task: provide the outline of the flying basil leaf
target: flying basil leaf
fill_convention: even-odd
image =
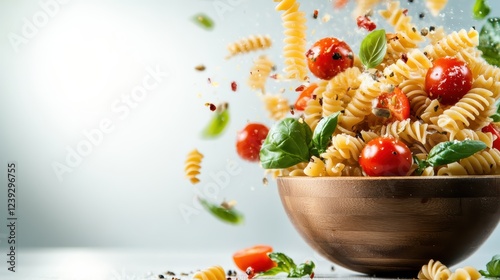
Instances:
[[[427,163],[431,166],[438,166],[448,164],[470,156],[486,148],[487,147],[485,143],[481,141],[477,140],[465,140],[461,141],[449,141],[440,143],[433,147],[430,151],[427,158]]]
[[[214,22],[211,18],[206,15],[202,13],[200,13],[193,16],[193,21],[199,25],[200,26],[208,30],[210,30],[214,28]]]
[[[200,197],[198,197],[198,199],[201,205],[214,216],[222,221],[232,224],[236,224],[235,225],[243,223],[244,219],[244,216],[239,212],[233,209],[228,209],[219,205],[211,203],[208,201]]]
[[[384,29],[382,29],[373,31],[366,36],[361,43],[360,48],[359,58],[363,65],[367,68],[373,68],[377,66],[382,62],[387,50],[387,46],[386,33]]]
[[[224,104],[219,105],[214,115],[205,128],[202,132],[202,138],[215,138],[220,136],[227,126],[230,120],[230,116],[228,107],[226,103],[222,103]]]
[[[485,277],[492,278],[499,278],[500,276],[500,254],[499,254],[492,257],[491,261],[489,261],[486,265],[486,271],[482,270],[479,270],[480,274]]]
[[[301,119],[290,118],[286,118],[277,122],[270,130],[266,138],[261,147],[260,154],[259,154],[262,167],[266,169],[271,169],[286,168],[301,162],[308,161],[310,157],[309,146],[312,136],[312,132],[309,126]]]
[[[281,273],[286,273],[288,278],[299,278],[307,275],[308,277],[314,273],[315,265],[313,261],[307,261],[297,266],[293,260],[289,257],[283,253],[277,252],[268,253],[269,258],[276,263],[276,266],[266,271],[256,274],[253,278],[264,276],[274,276]]]
[[[491,117],[493,122],[500,122],[500,99],[495,102],[495,106],[497,110],[496,109],[496,113],[491,116],[489,117]]]
[[[500,18],[495,17],[488,19],[481,29],[479,36],[479,40],[478,49],[482,52],[482,56],[489,64],[494,65],[500,67]]]
[[[473,16],[474,18],[479,20],[483,19],[490,14],[490,7],[487,5],[486,0],[476,0],[474,5],[473,8]]]
[[[331,140],[333,134],[337,126],[339,116],[341,112],[337,112],[321,119],[318,123],[313,133],[312,139],[312,143],[315,150],[320,154],[326,151],[327,147]]]

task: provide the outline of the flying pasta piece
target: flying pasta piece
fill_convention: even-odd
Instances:
[[[280,120],[287,116],[288,112],[289,114],[291,110],[291,108],[288,102],[288,99],[284,98],[281,94],[276,94],[272,95],[270,94],[266,94],[262,96],[262,101],[263,99],[265,109],[269,112],[269,117],[273,120]]]
[[[438,16],[440,12],[444,9],[447,4],[448,0],[426,0],[426,6],[430,11],[433,16]]]
[[[241,39],[228,45],[229,55],[225,58],[230,58],[238,54],[247,53],[259,50],[270,48],[272,45],[272,41],[270,35],[252,35]]]
[[[192,279],[195,280],[226,280],[226,276],[225,271],[221,266],[217,265],[216,266],[212,266],[202,270],[198,271],[193,275]]]
[[[250,74],[248,80],[248,84],[252,89],[257,90],[261,90],[262,93],[265,93],[265,85],[268,78],[275,64],[265,55],[261,55],[255,60],[251,69]]]
[[[282,16],[282,20],[284,28],[284,33],[285,37],[284,42],[283,55],[285,59],[285,66],[286,64],[285,72],[288,79],[296,79],[302,81],[307,78],[308,68],[306,59],[304,55],[306,51],[306,17],[304,12],[299,10],[300,4],[295,0],[274,0],[274,2],[279,2],[276,7],[276,10],[283,11]]]
[[[196,149],[194,149],[188,153],[185,163],[184,169],[186,177],[189,179],[192,184],[196,184],[200,182],[198,175],[200,174],[201,164],[202,160],[204,156]]]

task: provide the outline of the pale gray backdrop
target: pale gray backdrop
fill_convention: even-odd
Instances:
[[[0,181],[0,248],[6,248],[6,163],[14,161],[18,164],[17,207],[18,226],[17,235],[19,247],[86,246],[160,248],[167,250],[234,250],[258,243],[270,244],[277,248],[299,250],[308,248],[291,226],[281,206],[274,181],[263,184],[264,173],[257,164],[239,160],[234,148],[235,134],[248,120],[271,124],[257,94],[247,87],[246,79],[256,52],[226,60],[227,44],[249,35],[271,35],[274,47],[262,53],[269,54],[282,70],[282,30],[280,12],[274,11],[274,1],[224,0],[187,0],[183,1],[151,0],[97,0],[37,1],[1,0],[0,5]],[[323,36],[332,35],[348,41],[357,52],[363,32],[357,30],[348,11],[333,11],[331,2],[316,0],[300,3],[309,16],[318,8],[319,19],[309,18],[308,34],[310,43]],[[451,30],[482,26],[483,21],[472,20],[472,0],[451,0],[441,16],[433,17],[425,10],[422,1],[402,2],[419,26],[444,25]],[[197,190],[218,200],[236,200],[238,209],[246,215],[245,225],[233,226],[219,222],[192,203]],[[199,138],[211,114],[204,102],[230,102],[231,121],[225,133],[217,139],[210,140]],[[200,185],[192,186],[184,176],[183,166],[187,152],[197,147],[204,155]],[[191,18],[202,11],[216,22],[214,30],[206,30],[196,25]],[[500,228],[480,250],[500,248]],[[270,81],[267,90],[274,93],[286,85]],[[500,2],[491,0],[492,15],[500,15]],[[232,80],[240,85],[235,93],[229,88]],[[193,69],[199,64],[207,66],[203,73]],[[427,12],[423,21],[418,18],[420,12]],[[331,15],[331,21],[322,21],[324,15]],[[73,154],[79,149],[81,156]]]

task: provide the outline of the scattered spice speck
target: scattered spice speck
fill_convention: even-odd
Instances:
[[[204,65],[200,64],[200,65],[195,66],[195,70],[199,71],[203,71],[207,69],[206,68]]]
[[[316,8],[313,12],[313,18],[316,19],[318,18],[318,14],[319,12]]]
[[[232,82],[231,83],[231,89],[233,92],[237,91],[238,86],[236,82],[234,81]]]
[[[217,108],[217,106],[215,104],[207,102],[206,104],[205,102],[205,105],[207,108],[208,106],[211,111],[215,111]]]

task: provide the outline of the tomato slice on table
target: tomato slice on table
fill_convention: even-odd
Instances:
[[[354,55],[351,48],[346,42],[334,37],[325,37],[315,42],[309,50],[305,53],[307,60],[309,69],[315,77],[325,80],[329,80],[346,69],[353,66],[354,62]]]
[[[410,103],[408,98],[402,90],[396,86],[392,92],[384,92],[376,99],[376,103],[374,104],[373,113],[380,117],[384,117],[388,119],[388,121],[401,121],[409,118],[410,114]]]
[[[391,136],[380,136],[382,137],[375,138],[369,141],[362,150],[359,159],[359,163],[366,175],[371,176],[402,176],[407,175],[413,163],[413,159],[411,151],[405,143]]]
[[[491,132],[493,135],[495,139],[493,142],[493,148],[500,150],[500,130],[497,125],[493,124],[495,123],[491,123],[481,129],[484,132]]]
[[[430,99],[438,99],[441,104],[453,105],[461,99],[472,87],[472,82],[473,78],[471,70],[465,62],[453,57],[443,57],[435,60],[432,67],[427,72],[425,80],[425,89]]]
[[[319,86],[315,83],[312,83],[304,89],[300,94],[294,104],[294,109],[297,110],[301,111],[305,110],[308,101],[313,98],[313,94],[314,90]]]
[[[233,259],[237,267],[242,271],[246,271],[249,267],[253,268],[254,273],[258,273],[266,271],[276,266],[276,264],[269,258],[267,254],[273,251],[272,247],[268,245],[256,245],[251,247],[243,249],[238,251],[233,254]]]

